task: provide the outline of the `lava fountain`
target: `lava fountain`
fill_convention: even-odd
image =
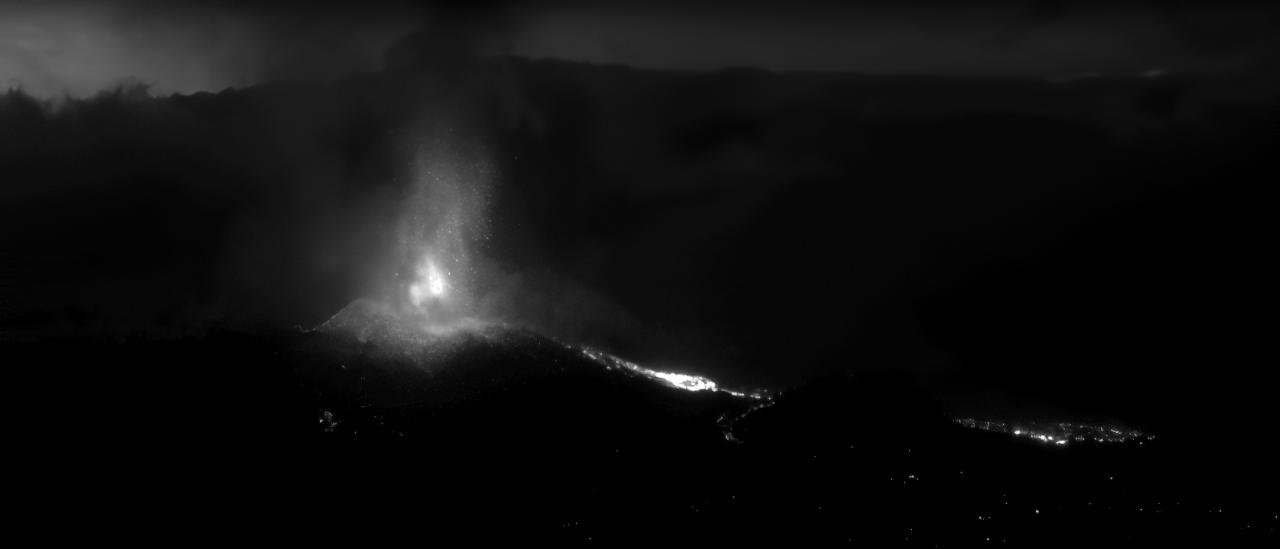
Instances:
[[[396,300],[407,318],[433,333],[446,332],[483,323],[477,310],[481,259],[477,253],[489,236],[486,214],[493,174],[483,146],[463,139],[447,129],[421,142],[413,170],[413,179],[400,213],[398,252],[403,269],[399,269]]]
[[[482,304],[494,301],[485,279],[486,270],[481,253],[490,236],[487,213],[494,174],[488,159],[488,152],[481,144],[446,129],[421,142],[413,169],[413,178],[399,212],[396,283],[393,295],[387,301],[356,300],[316,329],[322,332],[350,332],[362,341],[376,340],[400,349],[413,351],[430,350],[446,351],[456,344],[465,344],[469,338],[453,336],[478,335],[485,339],[501,338],[513,328],[490,317]],[[674,389],[725,393],[735,397],[759,400],[766,397],[762,391],[743,392],[726,389],[701,376],[650,369],[597,349],[550,339],[600,366],[656,381]]]

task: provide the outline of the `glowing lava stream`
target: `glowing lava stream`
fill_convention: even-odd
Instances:
[[[721,392],[740,398],[747,398],[757,400],[768,398],[763,392],[743,392],[730,390],[720,387],[712,380],[706,377],[653,370],[610,354],[584,346],[575,346],[576,350],[589,359],[608,368],[626,370],[660,382],[669,387],[689,391],[702,391]]]
[[[454,319],[450,322],[443,322],[433,312],[440,312],[448,297],[446,293],[448,285],[444,275],[430,256],[426,254],[416,271],[417,279],[409,285],[408,292],[409,301],[426,319],[423,329],[434,335],[445,335],[461,329],[477,328],[489,325],[488,323],[469,318]],[[705,377],[650,369],[605,352],[584,346],[564,345],[577,351],[588,359],[609,369],[624,370],[661,383],[672,388],[695,392],[699,391],[722,392],[739,398],[762,399],[766,396],[760,392],[740,392],[722,388],[714,381]]]
[[[442,335],[462,329],[485,327],[488,323],[469,318],[455,319],[451,322],[441,323],[431,309],[434,305],[437,311],[447,298],[446,292],[448,285],[444,275],[428,254],[417,268],[417,279],[408,287],[409,301],[426,317],[427,323],[423,326],[426,331],[435,335]],[[706,377],[650,369],[605,352],[581,345],[566,345],[594,362],[610,369],[624,370],[661,383],[672,388],[695,392],[699,391],[722,392],[739,398],[762,399],[766,396],[760,392],[742,392],[729,390],[718,386],[716,382]]]

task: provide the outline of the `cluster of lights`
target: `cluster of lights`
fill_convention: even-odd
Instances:
[[[1041,442],[1052,443],[1056,445],[1066,445],[1069,441],[1064,438],[1058,438],[1053,435],[1047,435],[1040,433],[1033,433],[1029,431],[1025,432],[1021,430],[1015,429],[1012,435],[1019,436],[1027,436],[1034,439],[1040,440]]]
[[[1043,424],[1035,422],[1025,422],[1017,427],[1002,421],[979,420],[971,418],[957,418],[954,422],[969,428],[1008,434],[1017,437],[1025,437],[1056,446],[1065,446],[1071,442],[1118,443],[1136,442],[1140,444],[1154,437],[1137,430],[1124,430],[1114,427],[1063,422]]]

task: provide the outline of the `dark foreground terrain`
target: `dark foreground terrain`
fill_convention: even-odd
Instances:
[[[1244,448],[1210,447],[1181,432],[1137,444],[1077,444],[1059,447],[958,426],[906,381],[887,375],[826,378],[757,401],[719,393],[682,391],[602,366],[535,334],[513,331],[495,339],[473,334],[455,335],[449,348],[424,357],[345,334],[314,332],[259,336],[217,333],[198,339],[113,343],[7,344],[11,400],[21,403],[11,421],[28,442],[10,447],[24,510],[53,521],[41,526],[50,538],[110,535],[163,539],[180,527],[184,536],[254,539],[264,535],[362,539],[405,533],[425,542],[445,537],[547,539],[560,543],[801,541],[827,544],[951,546],[975,545],[1070,546],[1086,543],[1272,545],[1280,524],[1263,457],[1242,455]]]

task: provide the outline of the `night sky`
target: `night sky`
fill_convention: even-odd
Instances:
[[[706,376],[725,387],[828,401],[821,380],[893,379],[912,388],[898,400],[861,388],[856,413],[910,416],[933,406],[951,417],[1125,425],[1221,456],[1178,453],[1192,469],[1200,462],[1254,467],[1261,495],[1275,475],[1266,439],[1276,417],[1269,315],[1275,310],[1271,184],[1280,118],[1280,10],[1253,2],[710,2],[692,6],[679,2],[3,2],[0,9],[0,208],[0,346],[46,395],[79,394],[86,356],[141,356],[219,370],[213,357],[241,356],[236,337],[269,342],[275,356],[348,356],[312,341],[336,329],[385,330],[362,315],[381,310],[442,340],[492,325],[528,331],[624,369]],[[273,360],[239,358],[213,383],[196,374],[167,373],[197,391],[249,391],[254,402],[286,402]],[[125,401],[133,390],[175,401],[170,380],[139,375],[106,383]],[[316,394],[347,394],[340,374],[318,376]],[[42,349],[77,347],[108,349],[50,359]],[[554,351],[516,353],[536,371]],[[806,417],[811,408],[779,404],[778,418]],[[500,353],[457,361],[488,366],[509,359]],[[327,403],[318,425],[340,425]],[[463,375],[464,394],[488,394]],[[275,422],[238,417],[265,432]],[[399,396],[413,381],[388,381]]]
[[[704,71],[737,66],[783,71],[847,71],[881,74],[1062,76],[1170,71],[1177,74],[1224,75],[1265,72],[1276,67],[1275,8],[1244,2],[1118,2],[1074,4],[1065,2],[922,2],[760,2],[747,6],[718,1],[691,6],[678,2],[556,2],[541,4],[494,2],[463,3],[368,2],[355,6],[334,2],[51,2],[6,2],[3,8],[3,69],[7,84],[40,96],[92,94],[130,77],[150,85],[158,93],[213,91],[283,79],[325,80],[382,68],[382,54],[392,42],[420,27],[443,28],[482,54],[560,59],[646,68]]]

